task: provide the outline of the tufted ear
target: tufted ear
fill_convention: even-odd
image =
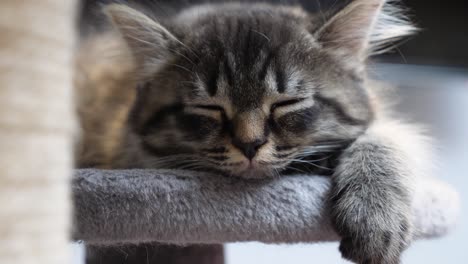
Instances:
[[[390,46],[397,40],[405,36],[412,34],[416,29],[406,19],[399,8],[384,0],[354,0],[344,8],[329,19],[319,30],[315,32],[315,36],[324,48],[328,49],[340,56],[353,62],[362,62],[370,55],[387,51]]]
[[[128,6],[119,4],[112,4],[105,7],[104,11],[112,22],[115,28],[119,31],[129,47],[135,59],[140,74],[147,76],[157,71],[172,55],[173,48],[181,42],[175,36],[159,23],[142,13]]]

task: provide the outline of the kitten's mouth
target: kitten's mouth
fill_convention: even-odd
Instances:
[[[263,164],[254,159],[255,160],[249,160],[245,159],[242,163],[235,174],[236,175],[242,178],[255,179],[259,179],[272,177],[273,175],[271,168],[269,168],[269,166]]]

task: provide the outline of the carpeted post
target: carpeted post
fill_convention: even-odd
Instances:
[[[68,263],[70,216],[69,181],[72,165],[72,145],[75,123],[72,100],[72,52],[75,36],[75,0],[50,0],[44,1],[0,0],[0,196],[0,263],[15,264],[35,263],[40,264],[57,264]]]

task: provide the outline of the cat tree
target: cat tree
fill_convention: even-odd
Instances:
[[[0,26],[3,35],[0,41],[0,185],[0,263],[66,263],[70,222],[69,177],[72,172],[72,142],[75,134],[71,84],[72,66],[71,60],[74,36],[74,1],[49,0],[32,2],[4,0],[0,4]],[[99,245],[108,245],[154,241],[177,244],[202,243],[221,243],[237,241],[260,241],[270,243],[283,243],[333,241],[339,239],[331,227],[327,214],[326,197],[330,184],[329,179],[320,176],[300,175],[253,182],[207,174],[173,170],[137,170],[115,171],[80,170],[75,172],[72,182],[74,207],[73,218],[73,239]],[[434,179],[420,179],[413,207],[417,238],[437,237],[445,234],[456,222],[459,207],[457,195],[453,189]]]

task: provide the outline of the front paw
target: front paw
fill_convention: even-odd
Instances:
[[[341,243],[339,248],[344,258],[359,264],[399,264],[402,251],[406,249],[410,242],[412,237],[412,231],[409,211],[407,207],[401,204],[386,205],[382,208],[375,208],[358,205],[348,204],[349,206],[335,212],[334,223],[337,231],[342,237]],[[391,208],[399,208],[397,213]]]
[[[361,234],[353,234],[342,238],[339,249],[343,257],[356,263],[363,264],[396,264],[400,263],[401,252],[407,247],[407,241],[404,237],[408,235],[407,233],[396,231],[397,232],[387,231],[377,231],[373,230],[366,234],[364,230]]]

